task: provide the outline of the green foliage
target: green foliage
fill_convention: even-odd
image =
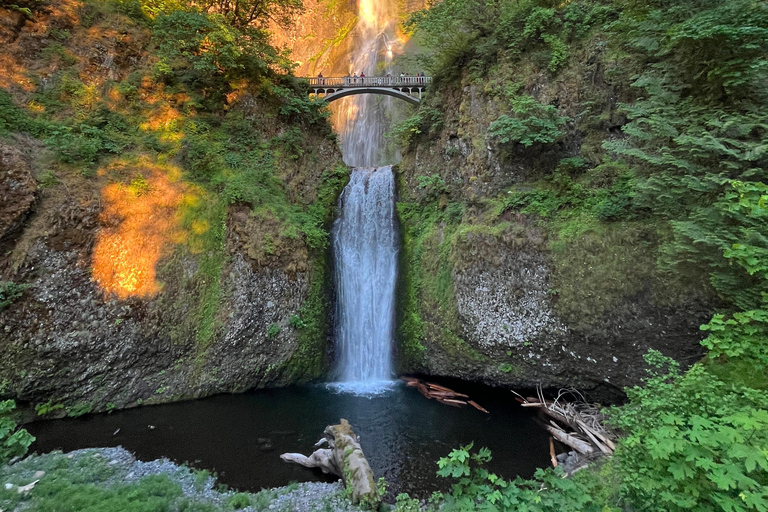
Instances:
[[[266,334],[267,338],[274,338],[280,331],[281,330],[279,325],[274,323],[273,323],[268,326],[267,332]]]
[[[240,28],[256,25],[262,27],[266,27],[270,21],[274,21],[283,26],[289,25],[293,17],[301,11],[303,6],[301,0],[204,0],[198,4],[207,12],[213,12],[223,15],[231,25]]]
[[[438,199],[443,194],[447,192],[447,188],[444,180],[438,175],[436,174],[431,176],[417,176],[418,188],[424,190],[425,196],[425,200],[430,201]]]
[[[303,321],[301,317],[299,315],[293,314],[290,317],[289,321],[289,325],[295,329],[299,329],[303,328],[307,326],[307,323]]]
[[[290,70],[293,64],[270,45],[266,31],[249,26],[233,26],[223,14],[207,14],[192,10],[175,10],[156,16],[153,33],[157,42],[161,68],[156,68],[158,73],[170,77],[169,70],[178,73],[182,83],[201,85],[210,91],[224,91],[228,80],[247,78],[254,79],[259,76],[272,76],[271,67]]]
[[[494,512],[559,512],[568,511],[591,512],[610,512],[618,509],[602,506],[593,499],[591,495],[593,488],[572,478],[563,478],[562,470],[537,470],[532,480],[518,478],[512,481],[506,480],[486,470],[483,465],[492,459],[488,448],[482,448],[473,454],[471,444],[454,450],[447,456],[438,461],[438,475],[456,480],[452,487],[452,492],[445,496],[445,504],[439,509],[447,512],[472,510]]]
[[[9,281],[0,281],[0,312],[21,297],[25,289],[29,288],[29,285],[22,284]]]
[[[250,495],[245,493],[238,493],[230,497],[228,501],[228,505],[235,510],[239,510],[250,506],[251,502]]]
[[[45,416],[55,411],[64,409],[64,404],[55,404],[49,401],[45,403],[35,404],[35,410],[38,416]]]
[[[661,267],[686,276],[708,274],[714,291],[736,308],[746,311],[765,308],[766,270],[763,263],[768,246],[764,228],[766,220],[766,180],[768,132],[764,124],[765,90],[757,85],[767,79],[765,35],[768,28],[768,5],[742,0],[719,2],[704,0],[685,0],[670,8],[626,0],[623,15],[614,26],[613,36],[636,61],[639,72],[633,83],[642,99],[624,106],[631,120],[624,128],[627,138],[604,143],[605,148],[619,155],[632,166],[638,177],[633,201],[637,207],[671,221],[672,236],[662,248]]]
[[[93,405],[89,403],[85,402],[81,402],[65,408],[69,417],[79,417],[90,413],[93,409]]]
[[[534,98],[528,95],[520,95],[509,98],[513,116],[503,115],[489,125],[488,132],[489,136],[498,138],[500,143],[518,142],[528,147],[536,143],[541,144],[549,144],[557,142],[565,135],[563,128],[569,119],[558,115],[556,107],[549,105],[543,105]]]
[[[396,498],[396,500],[394,512],[421,512],[421,508],[419,500],[410,498],[409,494],[401,493]]]
[[[0,464],[4,464],[13,457],[21,456],[25,455],[30,445],[34,442],[35,438],[24,429],[18,429],[16,422],[11,415],[16,406],[13,400],[0,401]]]
[[[408,146],[416,140],[417,136],[423,133],[433,135],[439,132],[442,127],[443,119],[443,113],[435,108],[429,106],[423,105],[417,111],[414,115],[395,125],[387,135],[387,137],[392,138],[403,146]]]
[[[617,9],[611,2],[583,0],[578,2],[536,1],[528,0],[444,0],[412,15],[405,23],[406,28],[415,33],[418,42],[431,51],[418,57],[419,63],[436,77],[436,84],[442,80],[456,78],[464,69],[472,80],[484,77],[503,52],[518,59],[524,54],[543,53],[542,66],[553,72],[564,66],[568,57],[568,48],[573,41],[586,37],[593,28],[600,27],[616,17]]]
[[[760,309],[734,313],[730,319],[722,314],[716,314],[708,324],[701,326],[702,330],[708,331],[709,336],[701,343],[710,350],[708,357],[714,359],[720,358],[725,359],[739,358],[747,360],[756,368],[765,372],[768,367],[768,322],[768,311]]]
[[[768,234],[765,228],[768,222],[768,186],[763,183],[724,180],[725,190],[712,203],[694,208],[686,220],[673,221],[674,237],[664,248],[662,263],[681,272],[693,270],[709,273],[711,285],[720,295],[744,310],[763,308],[768,304]]]
[[[3,480],[20,486],[28,483],[36,470],[43,470],[47,474],[40,478],[32,493],[19,493],[16,488],[0,490],[0,503],[11,510],[22,509],[40,511],[117,512],[140,512],[181,510],[194,510],[202,512],[213,512],[217,510],[199,501],[185,498],[180,485],[167,475],[151,475],[131,483],[120,483],[125,474],[109,464],[109,459],[90,453],[71,459],[59,452],[42,456],[2,469]],[[117,483],[107,486],[105,482],[118,475]]]
[[[669,6],[653,3],[638,3],[633,0],[623,0],[625,7],[621,18],[614,28],[618,38],[625,42],[627,49],[654,65],[643,75],[659,77],[664,76],[665,85],[680,85],[710,99],[721,100],[723,95],[741,97],[754,93],[761,95],[765,92],[760,85],[768,71],[768,65],[765,61],[765,41],[768,36],[768,7],[765,3],[746,0],[684,0]]]
[[[716,511],[765,511],[768,507],[768,454],[765,450],[768,440],[768,403],[764,393],[723,382],[699,365],[681,375],[677,363],[652,350],[645,358],[652,367],[644,386],[626,390],[631,403],[612,411],[613,423],[627,434],[620,444],[615,455],[620,462],[621,496],[637,509],[652,512],[671,512],[687,510]]]
[[[48,61],[59,60],[64,66],[73,66],[78,60],[59,43],[52,43],[44,48],[41,53],[41,57]],[[54,38],[58,39],[61,37],[61,33],[57,34],[52,34]]]

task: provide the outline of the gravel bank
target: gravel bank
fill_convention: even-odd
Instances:
[[[29,509],[34,509],[35,493],[34,487],[26,493],[18,492],[18,489],[37,480],[41,482],[47,478],[61,478],[62,469],[82,480],[82,475],[93,474],[89,482],[104,488],[136,484],[143,479],[155,475],[165,475],[174,483],[180,486],[185,497],[193,502],[207,505],[221,511],[239,510],[243,512],[363,512],[361,508],[353,506],[346,498],[341,482],[329,483],[310,482],[263,490],[258,493],[240,493],[219,487],[215,479],[207,471],[196,471],[184,466],[180,466],[167,459],[160,459],[147,462],[138,460],[128,451],[121,447],[77,450],[69,453],[53,452],[48,454],[30,456],[11,465],[0,468],[0,475],[3,492],[24,495],[26,499],[5,510],[19,512]]]

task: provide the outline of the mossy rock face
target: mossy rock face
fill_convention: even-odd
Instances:
[[[327,232],[348,173],[322,113],[311,119],[280,111],[285,99],[276,96],[267,77],[205,85],[179,77],[190,69],[167,69],[165,78],[157,78],[158,45],[152,44],[156,25],[138,22],[108,2],[72,3],[53,10],[41,8],[29,23],[17,25],[3,49],[22,69],[51,69],[51,85],[18,84],[0,91],[0,171],[14,170],[0,185],[0,191],[10,190],[0,209],[0,282],[14,282],[23,293],[0,312],[0,394],[34,404],[59,404],[75,411],[100,411],[308,381],[320,377],[327,371],[331,286]],[[111,47],[107,33],[118,22],[126,36],[102,66],[93,66],[94,49]],[[93,132],[78,136],[81,123]],[[72,64],[58,70],[63,55]],[[29,52],[32,39],[43,46]]]
[[[493,222],[489,225],[414,225],[404,218],[404,228],[421,234],[416,240],[405,237],[404,258],[412,267],[402,268],[400,325],[398,343],[401,353],[414,353],[418,346],[417,357],[402,359],[400,369],[404,372],[456,377],[504,386],[575,386],[586,389],[600,389],[600,396],[615,400],[622,388],[639,382],[645,376],[642,355],[652,347],[683,360],[699,354],[699,325],[707,319],[706,296],[685,293],[685,289],[664,288],[665,282],[650,263],[649,253],[634,245],[634,238],[627,226],[614,226],[609,233],[595,233],[580,242],[553,252],[544,232],[533,228],[526,220]],[[600,279],[579,284],[580,276],[594,276],[597,271]]]
[[[579,42],[567,64],[553,75],[525,57],[500,57],[491,74],[479,78],[466,73],[459,79],[436,84],[424,104],[443,113],[443,124],[438,133],[425,132],[414,138],[397,169],[403,239],[398,324],[399,370],[407,372],[463,378],[502,386],[573,386],[595,390],[609,399],[621,397],[623,387],[639,383],[645,377],[643,355],[652,347],[681,361],[692,362],[701,354],[699,325],[707,322],[716,303],[704,282],[672,282],[656,265],[666,227],[632,220],[605,220],[595,213],[599,194],[611,198],[622,169],[607,158],[600,145],[626,121],[616,109],[616,100],[630,100],[631,91],[620,88],[603,74],[612,66],[602,52],[598,34]],[[550,144],[500,144],[487,134],[489,125],[503,114],[509,114],[507,85],[521,83],[519,94],[528,94],[544,105],[556,105],[558,115],[570,118],[561,141]],[[444,182],[440,197],[432,197],[424,182]],[[534,197],[538,207],[525,209],[532,203],[515,202],[515,197]]]

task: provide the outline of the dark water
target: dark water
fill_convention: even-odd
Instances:
[[[325,426],[347,418],[361,439],[363,449],[377,477],[385,477],[390,484],[390,493],[408,492],[424,498],[436,490],[448,490],[449,482],[436,476],[436,461],[456,447],[474,441],[476,448],[487,446],[494,453],[489,468],[506,477],[531,476],[536,469],[548,465],[547,435],[532,420],[532,412],[516,405],[510,393],[486,388],[453,385],[455,390],[465,392],[491,412],[487,415],[471,408],[457,409],[424,398],[415,389],[400,384],[382,396],[367,397],[335,393],[322,386],[284,388],[234,395],[223,395],[194,401],[140,408],[80,418],[37,422],[25,426],[38,439],[31,449],[41,453],[57,449],[66,451],[88,447],[104,447],[121,445],[143,460],[167,457],[177,462],[188,462],[192,467],[217,471],[220,481],[235,489],[252,491],[304,481],[331,480],[318,471],[282,462],[278,456],[285,452],[311,453]]]

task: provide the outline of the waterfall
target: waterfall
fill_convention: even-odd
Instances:
[[[368,393],[386,389],[392,378],[392,354],[395,314],[394,307],[398,245],[395,212],[395,182],[391,165],[383,167],[387,115],[393,98],[369,95],[357,95],[333,103],[334,122],[346,164],[355,167],[339,201],[340,213],[332,231],[337,299],[335,345],[337,363],[336,376],[342,382],[335,384],[345,390]],[[395,34],[397,3],[392,0],[359,0],[354,50],[350,56],[349,75],[381,76],[391,72],[393,52],[401,50]]]
[[[398,245],[394,201],[395,182],[391,166],[377,168],[358,168],[353,170],[350,180],[340,199],[340,214],[332,229],[337,295],[336,344],[339,378],[343,383],[374,383],[392,379],[392,346],[395,315],[394,308]]]
[[[345,162],[352,167],[370,167],[381,165],[386,144],[385,133],[390,125],[386,113],[391,110],[393,100],[390,96],[368,95],[356,95],[336,101],[332,105],[334,127],[338,134]],[[355,49],[351,54],[348,71],[349,75],[382,76],[393,72],[392,65],[393,55],[402,51],[401,45],[396,36],[397,4],[390,0],[359,0],[358,23],[353,37]],[[395,155],[395,162],[400,156]]]

